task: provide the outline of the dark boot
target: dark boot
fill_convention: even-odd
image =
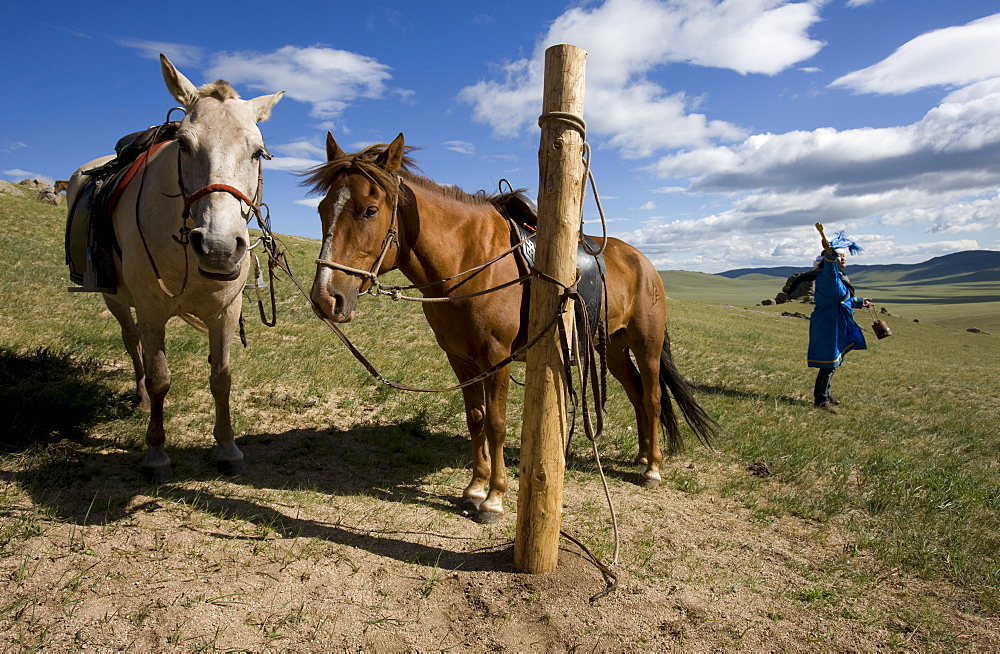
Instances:
[[[818,407],[827,404],[832,404],[832,399],[830,395],[830,389],[832,377],[836,369],[834,368],[820,368],[818,370],[814,390],[814,405]]]

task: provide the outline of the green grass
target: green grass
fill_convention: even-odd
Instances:
[[[780,315],[787,310],[808,312],[807,305],[752,306],[780,290],[780,279],[733,280],[697,273],[666,273],[669,329],[679,370],[694,384],[700,402],[728,430],[714,450],[692,445],[686,455],[695,467],[665,465],[665,483],[690,494],[715,493],[743,502],[762,522],[793,516],[844,529],[851,540],[847,552],[869,554],[882,566],[954,582],[977,598],[977,611],[1000,616],[1000,428],[1000,346],[995,335],[966,333],[964,323],[1000,333],[1000,307],[986,286],[878,287],[863,290],[903,318],[888,318],[894,336],[879,342],[871,335],[869,351],[851,353],[834,379],[834,392],[844,402],[839,415],[820,414],[810,409],[813,372],[804,365],[808,321]],[[311,458],[335,457],[351,470],[385,473],[379,481],[346,476],[342,488],[394,499],[405,508],[414,475],[454,489],[464,484],[468,449],[460,393],[404,394],[374,381],[319,321],[287,280],[278,279],[278,327],[263,327],[250,296],[244,306],[250,348],[233,348],[233,410],[241,446],[254,448],[287,474],[287,494],[318,504],[324,486]],[[146,419],[129,405],[131,372],[113,319],[97,296],[65,292],[69,279],[62,255],[63,210],[0,195],[7,238],[0,256],[0,284],[6,309],[0,313],[0,393],[8,415],[0,425],[8,446],[0,464],[21,471],[16,478],[22,485],[68,492],[87,486],[99,473],[93,460],[44,445],[68,439],[104,453],[139,450]],[[344,329],[387,378],[416,386],[451,386],[454,378],[417,305],[364,297],[356,320]],[[173,378],[167,422],[168,444],[179,470],[198,470],[211,445],[211,414],[205,338],[178,323],[168,331],[167,347]],[[607,430],[599,448],[610,474],[631,480],[635,446],[632,409],[617,384],[609,382]],[[180,491],[157,502],[202,515],[204,502],[211,502],[211,520],[223,520],[242,506],[240,497],[206,499]],[[0,524],[0,550],[14,556],[17,542],[38,533],[40,521],[26,515]],[[308,239],[282,237],[297,275],[308,285],[318,244]],[[271,614],[248,617],[265,633],[276,635],[301,618],[301,607],[293,603]],[[507,455],[510,476],[516,476],[521,392],[512,387]],[[578,435],[570,476],[593,479],[588,443]],[[844,591],[819,584],[796,595],[802,603],[834,603]],[[95,504],[110,525],[122,518],[119,493],[109,490]],[[419,574],[427,594],[438,584],[439,561],[430,560]],[[747,475],[747,464],[767,462],[770,478]],[[200,440],[170,441],[177,431],[202,433]],[[23,605],[0,606],[0,618],[22,614]],[[178,645],[196,637],[178,625],[173,636]],[[32,562],[21,553],[16,574],[30,574]],[[86,592],[87,575],[66,580]],[[518,363],[513,376],[523,380],[524,368]],[[607,555],[606,541],[594,548]]]
[[[818,415],[809,408],[813,374],[803,365],[808,323],[804,319],[783,317],[772,308],[726,309],[689,301],[673,302],[672,338],[684,348],[677,358],[702,390],[712,396],[712,411],[732,434],[721,447],[742,462],[766,461],[774,475],[766,480],[741,475],[725,482],[722,491],[758,508],[760,516],[796,515],[819,522],[849,518],[859,546],[877,553],[882,560],[930,576],[945,575],[979,591],[993,610],[997,610],[1000,542],[1000,467],[996,453],[1000,444],[1000,411],[997,406],[1000,386],[992,373],[1000,362],[1000,350],[993,336],[950,331],[930,324],[900,323],[891,338],[879,341],[869,335],[870,350],[852,353],[834,379],[834,390],[844,404],[839,415]]]

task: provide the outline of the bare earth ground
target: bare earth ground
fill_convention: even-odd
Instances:
[[[623,461],[606,465],[622,537],[617,590],[592,602],[589,598],[606,587],[601,574],[576,545],[563,539],[557,572],[545,575],[521,574],[512,567],[517,485],[514,477],[503,524],[487,528],[459,515],[450,500],[467,482],[467,470],[456,468],[468,446],[464,436],[435,432],[426,445],[432,456],[369,454],[377,429],[321,430],[303,413],[300,427],[265,426],[238,440],[252,467],[244,478],[217,480],[206,441],[171,449],[177,481],[155,488],[137,478],[139,453],[102,445],[99,436],[79,445],[64,441],[52,446],[52,465],[22,469],[15,463],[0,469],[1,527],[9,537],[0,570],[0,646],[3,650],[262,651],[734,651],[1000,650],[997,623],[962,610],[975,604],[954,587],[881,569],[844,539],[840,527],[788,518],[768,522],[717,493],[638,488]],[[563,529],[610,561],[612,555],[610,520],[599,477],[572,469],[567,475]],[[710,464],[689,471],[710,487]],[[516,450],[507,463],[516,471]],[[669,466],[694,466],[680,459]]]

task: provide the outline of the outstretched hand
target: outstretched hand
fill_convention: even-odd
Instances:
[[[822,224],[817,222],[815,226],[821,237],[822,248],[827,256],[831,257],[836,258],[836,253],[832,248],[825,234],[824,228]]]
[[[866,308],[875,306],[875,305],[874,301],[868,298],[863,298],[863,307]]]

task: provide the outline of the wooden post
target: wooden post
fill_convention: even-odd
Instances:
[[[555,571],[558,559],[558,545],[563,503],[564,449],[567,429],[565,384],[558,332],[554,329],[528,351],[521,442],[518,506],[514,556],[516,568],[526,573],[545,573]],[[582,118],[583,112],[586,51],[575,46],[555,45],[545,52],[544,87],[539,154],[539,192],[537,242],[535,268],[569,286],[576,280],[576,257],[584,180]],[[528,334],[530,339],[549,323],[559,307],[562,289],[536,278],[531,284]],[[579,129],[573,123],[572,116],[578,117]]]

